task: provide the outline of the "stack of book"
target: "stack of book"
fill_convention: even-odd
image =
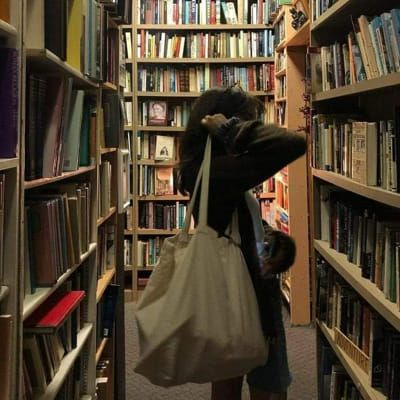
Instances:
[[[155,195],[171,195],[176,193],[174,174],[174,171],[172,167],[154,167],[146,165],[139,165],[138,178],[138,196]]]
[[[137,266],[142,268],[156,265],[159,259],[161,249],[164,239],[159,236],[145,240],[139,240],[137,244],[137,255],[138,253],[137,262]]]
[[[178,201],[173,205],[150,201],[148,202],[143,202],[139,204],[139,222],[138,224],[139,228],[150,229],[181,229],[183,226],[186,213],[186,205],[181,203]]]

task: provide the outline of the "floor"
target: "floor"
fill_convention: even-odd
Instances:
[[[138,349],[136,329],[134,321],[134,303],[126,303],[126,371],[126,400],[210,400],[210,384],[199,385],[193,384],[184,385],[176,388],[167,389],[158,387],[151,384],[143,377],[133,372],[133,367],[138,356]],[[289,392],[288,400],[316,400],[316,363],[315,340],[315,329],[307,327],[291,327],[289,323],[289,317],[285,310],[285,321],[287,340],[289,359],[293,380]],[[247,385],[244,385],[243,392],[243,400],[249,400]]]

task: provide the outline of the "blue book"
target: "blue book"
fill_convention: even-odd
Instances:
[[[400,54],[400,9],[392,9],[390,13],[391,14],[392,24],[394,36],[397,46],[397,54]]]
[[[391,18],[390,13],[382,13],[381,16],[383,32],[385,46],[390,67],[389,73],[394,72],[396,71],[394,59],[393,50],[391,45],[390,34],[390,24]]]

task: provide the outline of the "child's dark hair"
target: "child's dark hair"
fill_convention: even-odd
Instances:
[[[186,129],[180,141],[179,156],[180,161],[179,172],[179,190],[183,193],[187,191],[185,183],[185,171],[189,168],[195,165],[200,165],[203,155],[208,133],[208,130],[201,124],[201,120],[207,115],[222,114],[228,119],[232,117],[237,117],[243,120],[253,120],[258,118],[264,110],[264,106],[261,101],[236,87],[224,89],[217,88],[208,90],[201,95],[196,101],[191,111]],[[212,156],[226,152],[221,143],[213,139]]]

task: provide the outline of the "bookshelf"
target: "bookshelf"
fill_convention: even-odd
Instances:
[[[4,398],[55,399],[57,395],[72,399],[72,387],[79,380],[79,398],[96,398],[96,365],[105,361],[110,364],[108,391],[113,398],[124,399],[124,305],[123,296],[124,274],[123,251],[124,195],[129,183],[129,175],[119,176],[126,151],[122,142],[122,126],[112,125],[113,137],[108,130],[110,114],[105,115],[104,108],[118,98],[118,107],[112,110],[113,116],[119,116],[120,70],[119,44],[120,24],[129,22],[131,1],[120,0],[110,3],[75,0],[53,2],[45,0],[4,0],[0,7],[1,93],[4,99],[0,113],[2,124],[0,139],[0,337],[6,350],[0,362],[0,382]],[[57,325],[47,327],[46,337],[38,327],[29,327],[39,313],[59,312],[57,300],[64,293],[79,291],[84,291],[84,299]],[[115,318],[110,314],[110,326],[106,326],[97,304],[111,307]],[[105,329],[114,330],[112,335],[105,333]],[[117,300],[115,283],[119,285]]]
[[[18,336],[20,332],[19,297],[19,264],[17,243],[19,238],[19,225],[20,211],[19,207],[20,197],[20,156],[19,146],[21,127],[20,121],[22,113],[20,100],[23,92],[21,77],[22,61],[22,1],[10,2],[6,1],[0,8],[0,50],[2,62],[0,68],[1,115],[0,152],[0,326],[0,339],[3,346],[2,359],[0,363],[0,384],[4,398],[16,398],[18,377],[15,373],[19,362],[18,355],[19,343]]]
[[[311,291],[310,283],[311,279],[310,271],[309,234],[308,227],[309,223],[308,210],[308,175],[309,171],[307,157],[304,156],[287,167],[276,176],[276,206],[275,221],[278,228],[291,235],[296,241],[297,252],[295,264],[288,272],[283,274],[281,278],[281,287],[283,296],[289,307],[291,324],[296,325],[305,325],[310,323],[311,319],[310,307]],[[289,10],[294,6],[282,6],[274,22],[276,47],[275,52],[275,122],[279,125],[290,130],[304,130],[304,117],[299,110],[304,105],[303,96],[305,89],[304,81],[305,75],[305,59],[306,47],[309,42],[309,20],[296,31],[291,25],[292,17]],[[303,2],[306,9],[309,5]]]
[[[127,246],[125,265],[128,280],[132,280],[132,289],[126,292],[126,300],[136,300],[155,264],[158,250],[163,238],[179,232],[174,225],[165,230],[143,223],[143,212],[149,212],[147,219],[152,219],[156,208],[162,206],[164,210],[174,207],[185,207],[188,198],[180,195],[175,190],[161,194],[155,194],[152,187],[149,192],[140,182],[145,173],[156,174],[161,168],[174,167],[177,163],[177,144],[190,110],[190,104],[206,89],[217,86],[230,86],[240,80],[243,88],[263,100],[272,99],[274,94],[272,67],[274,61],[271,35],[272,27],[270,23],[272,10],[268,10],[268,15],[257,14],[253,17],[258,19],[252,21],[244,16],[244,10],[237,10],[238,23],[227,23],[222,12],[208,16],[197,14],[199,19],[194,22],[193,17],[183,12],[176,22],[163,20],[162,12],[157,18],[155,14],[150,15],[144,11],[145,2],[137,0],[134,5],[133,25],[123,25],[126,44],[131,43],[131,51],[126,51],[126,63],[133,76],[132,85],[124,94],[125,98],[132,110],[133,120],[124,127],[131,143],[132,187],[132,206],[125,230],[125,242]],[[150,141],[161,136],[174,138],[174,155],[172,160],[159,161],[145,155],[138,156],[144,141]],[[176,118],[158,126],[152,126],[143,114],[150,101],[159,101],[166,102],[169,110]],[[152,40],[160,38],[161,44],[164,39],[166,51],[168,37],[179,37],[182,41],[199,40],[198,46],[179,48],[180,56],[171,53],[156,54]],[[201,36],[217,43],[218,37],[223,37],[227,40],[236,41],[239,54],[231,53],[225,43],[220,43],[222,53],[218,55],[200,46]],[[244,87],[243,77],[251,67],[257,75],[271,73],[269,87]],[[238,39],[252,34],[264,41],[263,53],[249,49],[244,49],[243,44],[248,40]],[[218,82],[216,76],[224,67],[231,71],[232,78],[226,77],[224,82]],[[150,87],[146,82],[151,79],[151,74],[164,75],[157,87]],[[179,82],[182,75],[187,73],[188,84],[174,85],[164,82]],[[270,193],[264,193],[264,197],[259,196],[261,202],[271,202],[274,196]],[[199,2],[196,7],[201,7]]]
[[[389,257],[398,251],[398,241],[390,241],[398,235],[400,199],[397,179],[398,163],[387,150],[388,145],[398,155],[399,121],[399,72],[387,57],[386,71],[382,63],[385,57],[375,45],[385,44],[388,52],[396,52],[395,44],[386,41],[371,25],[384,18],[391,18],[391,10],[398,7],[398,2],[389,1],[384,3],[377,1],[340,0],[326,10],[320,8],[320,2],[312,0],[311,43],[313,49],[310,65],[313,91],[311,96],[313,113],[310,153],[313,221],[313,259],[316,270],[316,290],[313,297],[314,311],[317,321],[317,345],[329,345],[364,399],[389,399],[398,397],[398,381],[390,377],[398,356],[391,342],[400,330],[400,312],[397,294],[391,290],[392,285],[398,285],[398,276],[390,272],[398,267],[398,259]],[[347,297],[349,304],[362,304],[361,321],[354,322],[354,333],[362,327],[368,346],[350,332],[345,332],[342,313],[337,307],[344,307],[342,301],[334,297],[341,294]],[[324,55],[338,50],[340,62],[330,61],[333,77],[317,77],[316,68]],[[374,132],[368,142],[369,153],[359,162],[357,140],[365,141],[367,129]],[[348,73],[347,54],[358,66],[359,74]],[[393,354],[391,361],[377,365],[378,346],[383,346],[382,357],[386,358]],[[324,144],[318,142],[323,125],[327,129]],[[383,142],[383,138],[390,134],[392,127],[394,141]],[[330,316],[330,306],[337,310],[338,320]],[[343,223],[348,224],[348,240],[344,236]],[[343,141],[334,138],[338,131],[343,132]],[[345,337],[350,346],[345,346],[339,336]],[[376,375],[377,367],[382,369],[381,378]],[[354,44],[348,54],[349,44],[352,39]],[[338,73],[341,69],[345,75],[339,78]],[[366,20],[367,31],[361,30]],[[319,368],[324,368],[320,357]],[[361,230],[364,240],[359,241]],[[367,360],[368,364],[362,364],[361,359]],[[324,383],[319,379],[319,388]],[[334,140],[329,143],[331,133]],[[325,307],[325,301],[332,302]],[[371,47],[364,46],[370,41]]]

